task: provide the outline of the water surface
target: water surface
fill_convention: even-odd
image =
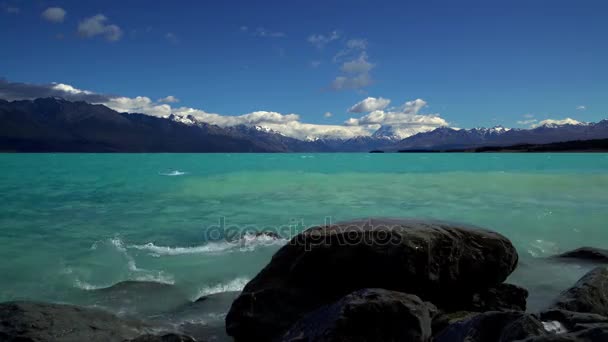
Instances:
[[[531,289],[531,307],[542,306],[550,297],[574,281],[591,266],[577,263],[559,264],[545,262],[546,256],[583,245],[608,246],[608,154],[567,154],[0,154],[0,207],[0,301],[27,299],[80,302],[83,291],[105,287],[127,280],[147,280],[173,284],[193,300],[205,294],[239,289],[266,264],[283,242],[252,238],[238,245],[221,241],[209,242],[209,228],[222,224],[233,229],[284,227],[307,227],[329,220],[337,221],[372,216],[429,218],[467,223],[496,230],[510,238],[518,249],[523,263],[510,280]]]

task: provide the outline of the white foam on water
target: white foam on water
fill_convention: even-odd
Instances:
[[[168,172],[163,172],[159,173],[159,175],[166,176],[182,176],[187,174],[187,172],[185,172],[177,170],[173,170]]]
[[[97,241],[89,248],[94,251],[104,245],[109,246],[114,249],[124,257],[126,261],[126,265],[129,273],[124,281],[129,280],[155,282],[172,285],[176,283],[173,276],[161,270],[160,271],[144,269],[137,266],[135,259],[128,252],[127,248],[122,240],[118,237],[116,237],[106,240]],[[111,286],[111,284],[95,285],[76,278],[74,282],[75,287],[86,290],[94,290]]]
[[[568,332],[568,331],[563,325],[563,324],[558,321],[546,321],[548,322],[543,321],[542,324],[543,324],[543,328],[548,332],[554,334],[563,334]]]
[[[245,286],[250,280],[250,279],[244,277],[240,277],[230,281],[226,283],[221,283],[214,285],[201,288],[193,299],[194,300],[198,299],[204,296],[225,292],[242,291]]]
[[[287,243],[288,240],[280,238],[279,239],[266,235],[259,235],[247,234],[240,239],[232,242],[227,241],[217,242],[210,242],[201,246],[184,247],[158,246],[151,242],[141,245],[128,245],[129,248],[151,252],[153,256],[170,256],[192,254],[197,254],[216,253],[241,251],[242,252],[254,251],[258,248],[268,246],[281,246]]]
[[[78,279],[77,278],[74,282],[74,285],[75,287],[83,290],[88,290],[86,291],[101,289],[107,287],[102,285],[103,286],[94,285]]]
[[[558,254],[559,250],[558,245],[554,242],[538,239],[528,244],[530,245],[527,251],[531,256],[536,257],[543,257]]]

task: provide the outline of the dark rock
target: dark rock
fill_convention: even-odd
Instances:
[[[581,278],[573,287],[567,290],[560,295],[550,309],[559,309],[577,312],[598,314],[604,316],[608,316],[608,269],[604,267],[599,267],[594,269]]]
[[[170,311],[157,315],[150,321],[168,331],[178,331],[199,340],[208,340],[216,342],[233,341],[226,333],[224,320],[225,316],[229,309],[232,302],[241,293],[236,291],[234,292],[223,292],[204,296],[192,302]]]
[[[535,316],[521,312],[511,311],[509,312],[491,312],[481,313],[467,319],[453,323],[441,332],[435,337],[434,342],[504,342],[511,341],[536,335],[544,335],[548,333],[544,331],[542,323]]]
[[[414,294],[441,307],[448,306],[460,298],[502,283],[517,265],[518,255],[511,242],[500,234],[485,230],[433,221],[386,219],[370,219],[312,228],[298,235],[276,253],[270,263],[251,281],[233,304],[226,320],[228,333],[238,340],[269,340],[283,332],[306,313],[333,302],[356,290],[366,288],[381,288]]]
[[[155,335],[149,334],[143,335],[131,340],[126,341],[128,342],[196,342],[196,340],[189,336],[176,334],[172,333],[167,333],[169,334]]]
[[[572,333],[553,335],[548,335],[537,337],[531,337],[521,341],[523,342],[603,342],[608,341],[608,329],[599,327],[595,327],[597,328],[593,328]]]
[[[114,312],[121,312],[128,315],[146,316],[151,315],[155,315],[181,306],[189,302],[189,299],[183,291],[174,285],[155,282],[139,281],[124,281],[109,287],[100,289],[83,291],[83,304],[88,305],[93,305],[109,309]]]
[[[555,321],[559,322],[569,331],[575,331],[587,329],[589,324],[608,324],[608,318],[597,314],[587,313],[582,313],[564,310],[549,310],[540,313],[540,317],[542,321]]]
[[[559,258],[576,259],[584,260],[592,262],[608,263],[608,250],[604,249],[597,248],[591,247],[582,247],[577,249],[560,254],[555,256],[555,257]]]
[[[530,315],[524,315],[520,318],[515,320],[504,327],[499,342],[508,342],[515,341],[527,338],[531,336],[541,336],[548,335],[548,333],[545,329],[541,321],[537,317]]]
[[[457,308],[466,310],[479,312],[492,311],[526,311],[526,300],[528,296],[528,291],[521,287],[514,285],[505,283],[491,288],[474,293],[470,298],[465,297],[462,303],[454,303]]]
[[[31,302],[9,302],[0,304],[0,341],[67,342],[108,342],[128,340],[142,334],[145,329],[144,324],[138,321],[118,318],[117,316],[101,310],[68,305]]]
[[[281,237],[278,233],[270,231],[262,231],[264,232],[259,232],[255,233],[255,237],[267,237],[272,239],[277,240],[281,239]]]
[[[294,324],[280,340],[285,341],[312,342],[316,341],[327,342],[350,341],[392,341],[417,342],[429,341],[431,337],[431,324],[433,316],[437,313],[437,309],[431,304],[420,300],[417,296],[381,289],[363,289],[348,295],[335,303],[312,312]]]

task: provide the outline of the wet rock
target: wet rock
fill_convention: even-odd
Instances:
[[[604,263],[608,263],[608,250],[604,249],[597,248],[591,247],[582,247],[577,249],[560,254],[555,256],[556,258],[569,259],[576,259],[583,260],[591,262]]]
[[[526,311],[526,302],[528,295],[528,291],[521,287],[514,285],[504,283],[491,288],[474,293],[471,297],[462,297],[464,300],[460,303],[454,301],[455,309],[478,312],[493,311]]]
[[[234,299],[241,293],[237,291],[233,292],[225,292],[212,294],[201,297],[195,301],[184,305],[171,311],[155,316],[153,322],[167,330],[172,328],[198,340],[207,340],[216,342],[233,341],[226,333],[224,319]]]
[[[540,313],[541,320],[547,322],[554,321],[558,322],[565,327],[566,330],[573,331],[583,330],[589,328],[589,324],[608,324],[608,318],[597,314],[587,313],[582,313],[564,310],[549,310]]]
[[[0,341],[67,342],[105,342],[122,341],[134,338],[143,333],[146,327],[143,323],[133,320],[122,319],[110,313],[101,310],[70,305],[32,302],[9,302],[0,304]]]
[[[513,311],[509,312],[491,312],[481,313],[469,318],[451,324],[435,337],[434,342],[502,342],[513,341],[534,336],[541,336],[547,334],[543,327],[542,323],[535,316],[522,312]]]
[[[502,330],[501,336],[499,340],[501,342],[508,342],[515,341],[527,338],[531,336],[544,336],[549,334],[544,327],[543,323],[535,316],[526,314],[510,323],[505,326]]]
[[[594,269],[581,278],[573,287],[567,290],[560,295],[550,309],[559,309],[583,313],[591,313],[604,316],[608,316],[608,268],[603,267],[599,267]]]
[[[125,342],[195,342],[198,341],[189,336],[176,334],[172,333],[164,334],[155,335],[149,334],[143,335],[131,340]]]
[[[530,337],[526,339],[520,341],[527,342],[603,342],[608,341],[608,329],[599,327],[595,327],[597,328],[593,328],[572,333],[553,335],[548,335],[537,337]]]
[[[346,296],[335,303],[312,312],[294,324],[280,340],[286,342],[291,341],[308,342],[369,341],[389,341],[422,342],[429,341],[431,337],[431,324],[433,316],[437,313],[437,309],[431,304],[420,300],[417,296],[380,289],[363,289]]]
[[[482,229],[432,221],[385,219],[370,219],[312,228],[297,236],[275,254],[271,261],[245,288],[242,294],[235,300],[226,319],[228,333],[239,341],[256,340],[269,340],[279,335],[307,313],[333,302],[358,289],[371,288],[381,288],[414,294],[441,307],[449,307],[466,296],[501,284],[517,265],[518,255],[510,241],[500,234]]]
[[[129,315],[145,316],[158,314],[178,307],[189,302],[188,297],[178,288],[174,285],[156,282],[140,281],[123,281],[109,287],[100,289],[83,291],[82,296],[84,305],[93,305]]]

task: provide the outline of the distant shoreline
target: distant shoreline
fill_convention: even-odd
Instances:
[[[522,144],[507,146],[486,146],[473,148],[459,149],[432,149],[426,150],[422,149],[408,150],[399,150],[398,153],[565,153],[569,152],[584,153],[604,153],[608,152],[608,139],[595,139],[591,140],[582,140],[542,144]]]

